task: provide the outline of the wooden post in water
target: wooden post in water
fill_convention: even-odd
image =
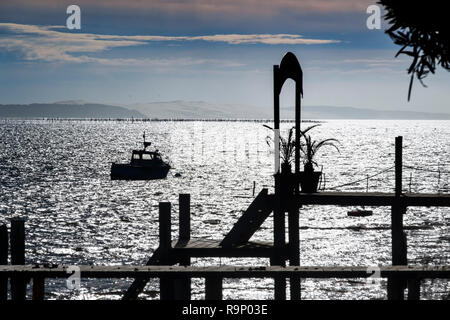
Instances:
[[[7,265],[8,263],[8,233],[7,226],[5,225],[0,225],[0,265]],[[7,290],[8,278],[4,276],[0,276],[0,302],[2,301],[6,301],[7,299]]]
[[[25,219],[21,218],[15,218],[11,220],[11,232],[10,236],[11,250],[11,265],[24,265],[25,263]],[[11,296],[13,300],[25,300],[26,296],[26,279],[22,276],[16,276],[11,279]]]
[[[297,209],[289,211],[288,216],[289,238],[289,266],[300,266],[300,254],[299,231],[299,211],[300,210]],[[295,275],[290,278],[290,292],[291,300],[300,300],[301,296],[300,289],[300,283],[301,279]]]
[[[36,276],[34,277],[33,278],[32,298],[33,300],[37,300],[39,301],[44,300],[45,296],[45,279],[44,277]]]
[[[273,220],[274,226],[274,254],[270,261],[271,265],[285,266],[285,260],[283,255],[285,247],[285,214],[282,208],[281,200],[282,196],[281,185],[280,168],[275,168],[279,171],[275,173],[275,192]],[[274,65],[273,69],[274,77],[274,129],[279,131],[280,127],[279,96],[280,90],[280,74],[280,69],[278,65]],[[282,277],[274,277],[274,296],[275,300],[286,300],[286,279]],[[279,153],[274,156],[279,157]],[[274,142],[278,144],[279,140]]]
[[[221,277],[211,277],[211,276],[205,278],[205,300],[222,300],[222,293],[223,289],[222,285],[223,285]]]
[[[190,239],[190,194],[179,194],[179,242],[188,242]],[[174,280],[175,292],[175,300],[191,300],[191,279],[188,277],[178,279]],[[189,266],[191,261],[190,257],[179,257],[179,264],[185,266]]]
[[[179,240],[185,241],[189,241],[190,239],[190,194],[180,194],[179,197]]]
[[[300,145],[301,105],[301,96],[303,93],[302,83],[303,83],[301,67],[295,55],[288,51],[279,65],[274,65],[273,69],[274,81],[274,129],[279,131],[280,116],[279,103],[279,96],[286,80],[290,79],[294,80],[296,85],[295,94],[295,169],[294,176],[298,180],[300,169]],[[284,191],[278,167],[275,174],[275,193],[274,216],[274,246],[275,252],[271,260],[271,264],[285,266],[286,260],[285,245],[285,209],[282,204],[285,200],[289,201],[293,194],[282,194]],[[289,251],[288,256],[290,260],[290,265],[299,265],[299,235],[298,208],[294,210],[289,209],[288,215],[289,233]],[[275,277],[275,300],[286,299],[286,278]],[[291,277],[291,299],[300,299],[300,279],[297,277]],[[299,194],[299,187],[296,182],[295,189],[295,195]],[[279,145],[279,140],[274,142]],[[279,153],[275,155],[279,158]],[[275,149],[276,154],[278,149]]]
[[[406,207],[402,200],[402,137],[400,136],[395,138],[395,193],[396,199],[391,209],[391,223],[392,245],[392,265],[407,265],[407,259],[406,236],[403,230],[403,216],[406,212]],[[405,280],[399,279],[388,278],[388,300],[403,300],[404,298]]]
[[[408,285],[408,300],[420,300],[420,288],[421,280],[419,279],[409,279],[407,283]]]
[[[161,251],[161,261],[166,264],[169,260],[171,247],[171,202],[159,202],[159,248]],[[174,300],[174,279],[160,278],[160,300]]]
[[[299,266],[300,264],[299,216],[299,208],[291,209],[288,213],[289,243],[289,262],[290,266]],[[302,84],[300,78],[300,83],[296,79],[295,108],[295,175],[296,179],[299,179],[300,165],[300,147],[301,113],[301,104]],[[290,292],[291,300],[300,300],[301,296],[300,289],[300,278],[298,277],[294,276],[290,278]],[[296,181],[294,189],[294,193],[297,197],[299,194],[299,181]]]

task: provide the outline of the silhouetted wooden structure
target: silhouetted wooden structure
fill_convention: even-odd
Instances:
[[[222,241],[183,239],[180,234],[180,239],[174,242],[172,249],[166,249],[168,253],[170,264],[179,263],[180,259],[184,259],[185,263],[192,257],[266,257],[270,259],[270,265],[284,267],[288,259],[291,267],[300,266],[299,217],[299,210],[302,205],[344,205],[391,206],[392,252],[392,262],[394,266],[400,265],[407,266],[407,255],[406,238],[403,228],[403,216],[406,212],[407,206],[450,206],[450,195],[402,194],[402,137],[397,137],[395,141],[395,193],[354,193],[326,192],[306,194],[299,193],[299,184],[296,182],[294,193],[284,193],[283,180],[279,171],[279,159],[275,160],[277,170],[274,175],[275,181],[275,194],[269,195],[266,188],[262,190]],[[300,138],[302,82],[302,70],[295,56],[291,53],[287,53],[283,58],[279,66],[274,65],[274,130],[280,130],[279,96],[286,80],[291,79],[295,81],[295,127],[296,131],[295,170],[294,176],[298,179],[300,170],[300,157],[299,148]],[[273,244],[249,242],[252,236],[273,211]],[[388,299],[403,299],[403,294],[406,283],[404,279],[389,278],[388,287]],[[275,284],[275,299],[286,299],[286,277],[274,274]],[[144,286],[147,279],[137,279],[125,295],[124,299],[135,299]],[[300,299],[300,276],[291,273],[290,282],[291,299]],[[417,295],[417,281],[411,281],[409,291]],[[285,238],[286,212],[288,216],[288,222],[289,238],[287,243]],[[182,223],[183,209],[180,202],[180,230],[187,229]],[[170,220],[160,218],[160,223],[164,223],[166,231],[165,236],[170,225]],[[219,286],[217,279],[213,283]],[[169,248],[169,244],[164,247]]]
[[[123,299],[136,299],[151,278],[160,278],[160,299],[191,299],[191,277],[205,277],[205,299],[222,299],[222,278],[245,278],[267,277],[275,279],[274,294],[275,299],[286,299],[286,278],[290,278],[290,287],[291,299],[300,299],[300,278],[364,278],[373,275],[368,272],[368,266],[350,267],[300,267],[299,214],[301,205],[375,206],[391,206],[392,266],[380,266],[380,277],[388,277],[388,299],[404,299],[404,289],[408,286],[408,299],[420,299],[420,280],[427,278],[450,278],[450,266],[423,267],[415,266],[407,266],[407,242],[403,227],[403,216],[409,206],[433,206],[450,207],[450,194],[402,194],[402,137],[396,137],[395,142],[395,193],[322,192],[305,194],[299,192],[298,182],[293,192],[284,193],[283,181],[279,171],[275,172],[275,194],[269,194],[267,188],[261,191],[225,237],[220,240],[192,239],[190,233],[190,194],[179,194],[179,232],[178,239],[172,241],[171,228],[171,203],[163,202],[159,204],[159,246],[147,262],[147,266],[98,267],[94,266],[80,266],[82,277],[111,278],[131,277],[136,279],[124,295]],[[44,277],[67,277],[66,267],[0,266],[0,299],[5,298],[6,292],[5,277],[13,278],[12,297],[17,300],[25,297],[23,288],[24,280],[33,278],[33,297],[41,300],[44,296]],[[274,66],[274,129],[279,130],[280,121],[279,112],[279,95],[285,81],[290,78],[296,82],[296,96],[295,125],[296,131],[295,174],[297,178],[300,170],[299,138],[301,118],[300,98],[302,94],[302,70],[296,58],[292,53],[287,53],[279,66]],[[261,257],[270,259],[271,267],[191,267],[191,257]],[[11,262],[23,265],[23,221],[12,227],[11,246],[16,258]],[[257,231],[273,211],[273,243],[250,241],[251,237]],[[8,246],[5,228],[0,227],[0,265],[5,263],[5,250]],[[285,238],[286,212],[288,216],[288,242]]]

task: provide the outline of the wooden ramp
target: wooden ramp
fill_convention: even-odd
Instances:
[[[226,236],[220,244],[223,247],[235,247],[247,243],[252,236],[261,226],[273,210],[273,203],[268,195],[268,189],[264,188],[258,195]]]

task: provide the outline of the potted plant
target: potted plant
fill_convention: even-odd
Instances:
[[[340,153],[339,149],[335,144],[340,142],[337,139],[331,138],[319,141],[320,140],[313,140],[311,136],[306,133],[310,130],[320,125],[321,124],[319,124],[312,126],[301,132],[301,136],[303,139],[300,144],[301,153],[303,154],[304,171],[300,171],[300,181],[301,191],[307,193],[312,193],[317,192],[319,182],[322,172],[320,171],[314,171],[314,166],[318,167],[315,157],[319,150],[325,146],[329,146],[334,148]]]
[[[279,135],[280,154],[281,162],[280,164],[281,172],[279,173],[282,191],[282,194],[292,194],[295,188],[295,185],[299,183],[295,175],[292,171],[292,162],[295,156],[295,142],[294,131],[295,127],[291,127],[288,131],[287,137],[286,138],[281,135]],[[270,147],[273,143],[273,137],[267,135],[266,142]],[[301,133],[305,134],[315,126],[306,129]],[[273,131],[275,130],[267,125],[262,125],[265,127]]]

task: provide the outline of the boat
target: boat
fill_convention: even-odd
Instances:
[[[143,136],[144,140],[143,144],[145,148],[137,150],[133,150],[130,163],[126,164],[116,163],[113,162],[111,166],[111,180],[145,180],[164,179],[171,168],[169,164],[163,160],[161,155],[157,149],[153,151],[148,151],[147,148],[151,146],[151,142],[146,142],[145,139],[145,131]]]

